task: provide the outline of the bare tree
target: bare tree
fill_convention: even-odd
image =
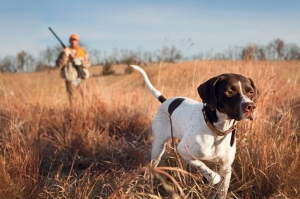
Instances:
[[[284,41],[278,38],[269,43],[268,48],[269,49],[272,56],[272,59],[277,60],[284,60]]]
[[[255,60],[255,55],[257,47],[256,45],[249,45],[247,46],[242,50],[241,59],[245,61]]]
[[[300,58],[300,48],[295,44],[289,44],[285,46],[285,49],[286,53],[285,51],[286,57],[284,57],[288,60],[299,60]]]
[[[159,49],[159,54],[157,58],[158,62],[158,63],[162,63],[166,58],[167,53],[169,50],[170,49],[166,46],[162,46],[164,47],[160,50]]]
[[[17,54],[17,71],[20,72],[31,72],[35,70],[35,60],[33,56],[27,52],[26,51],[22,51]]]
[[[17,56],[18,63],[17,68],[17,70],[21,72],[22,71],[24,70],[25,65],[25,61],[27,54],[25,51],[22,51],[18,53]]]
[[[54,59],[53,55],[54,53],[52,49],[48,47],[47,48],[43,54],[43,59],[46,65],[51,65],[55,59]]]
[[[45,65],[48,66],[55,66],[55,62],[59,54],[62,50],[62,47],[59,45],[57,45],[53,47],[47,47],[46,50],[42,51],[39,56],[39,64]]]
[[[92,65],[99,65],[104,64],[100,61],[104,59],[102,56],[102,55],[101,51],[100,51],[96,49],[92,49],[94,50],[90,50],[89,53],[90,58],[92,63]]]
[[[119,64],[120,60],[119,62],[120,59],[118,50],[115,48],[114,47],[112,54],[111,55],[111,59],[114,64]]]
[[[169,55],[168,62],[173,63],[177,62],[178,61],[183,57],[180,51],[174,46],[169,50],[169,54],[168,52]]]
[[[275,48],[277,52],[278,58],[278,60],[284,60],[284,41],[278,38],[274,40]]]
[[[151,64],[153,60],[152,61],[152,56],[151,52],[144,52],[143,59],[144,64],[146,65]]]
[[[17,67],[17,60],[15,56],[7,56],[3,58],[2,62],[2,66],[1,71],[6,72],[15,72]]]
[[[266,58],[265,49],[263,47],[259,47],[261,48],[258,48],[257,53],[257,59],[262,61],[266,60]]]

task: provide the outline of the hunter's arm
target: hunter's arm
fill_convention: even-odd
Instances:
[[[68,56],[63,52],[62,51],[59,55],[57,60],[56,61],[56,66],[60,69],[62,69],[68,61]]]
[[[91,62],[89,57],[87,53],[85,57],[85,58],[82,62],[82,66],[85,68],[89,68],[91,66]]]

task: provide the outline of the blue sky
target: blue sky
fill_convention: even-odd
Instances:
[[[49,25],[67,45],[70,33],[77,33],[89,49],[97,49],[108,53],[115,49],[125,49],[151,51],[162,48],[163,45],[174,45],[181,50],[184,55],[188,56],[210,51],[217,52],[222,52],[235,46],[242,46],[250,43],[265,44],[276,38],[281,38],[287,43],[295,43],[300,46],[300,1],[282,0],[218,0],[188,0],[182,1],[172,0],[159,1],[155,0],[149,1],[139,0],[117,1],[113,0],[107,1],[97,0],[54,0],[50,1],[38,0],[2,0],[0,8],[0,57],[2,58],[8,55],[15,55],[23,49],[36,56],[48,46],[53,46],[59,44],[48,29]]]

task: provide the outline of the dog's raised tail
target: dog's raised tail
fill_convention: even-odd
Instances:
[[[146,73],[143,69],[136,65],[129,65],[132,67],[137,70],[143,75],[145,83],[150,91],[154,96],[156,98],[162,103],[167,100],[166,99],[163,95],[162,95],[160,91],[155,88],[150,81]]]

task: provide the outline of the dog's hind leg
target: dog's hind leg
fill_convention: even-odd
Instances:
[[[152,165],[154,168],[157,167],[161,159],[161,158],[163,155],[164,154],[167,142],[166,142],[162,144],[162,147],[158,148],[152,148],[151,157]]]
[[[152,132],[153,138],[151,156],[151,161],[153,161],[153,166],[156,167],[159,163],[164,153],[166,146],[166,142],[169,138],[171,134],[171,129],[169,119],[166,115],[157,114],[154,119],[152,126]]]

